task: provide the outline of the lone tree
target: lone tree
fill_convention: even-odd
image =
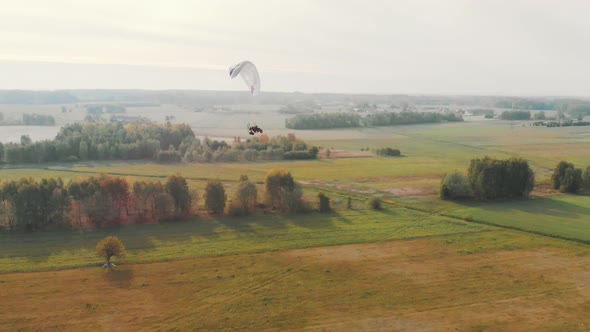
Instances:
[[[106,262],[103,266],[103,268],[111,268],[116,265],[110,261],[113,256],[116,257],[121,258],[125,256],[125,248],[123,244],[120,239],[114,236],[108,236],[99,242],[96,247],[96,252],[97,256],[101,257],[106,259]]]
[[[223,185],[219,179],[209,179],[206,186],[205,191],[205,207],[210,211],[214,213],[220,213],[224,211],[227,197]]]
[[[369,201],[369,207],[374,210],[382,210],[383,208],[382,202],[381,198],[377,197],[372,197]]]

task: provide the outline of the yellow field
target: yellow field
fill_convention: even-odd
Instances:
[[[0,275],[0,292],[4,295],[0,305],[0,320],[3,330],[41,330],[48,331],[113,330],[129,331],[146,330],[239,330],[383,331],[448,330],[473,331],[581,331],[590,326],[590,289],[588,248],[504,231],[495,231],[482,236],[476,234],[424,239],[316,248],[265,253],[198,258],[161,263],[124,265],[112,272],[96,268],[34,273]],[[522,249],[504,250],[499,249],[509,243]]]

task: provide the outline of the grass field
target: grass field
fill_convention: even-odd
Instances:
[[[314,213],[304,216],[256,216],[245,218],[225,218],[153,225],[138,225],[80,233],[75,231],[58,231],[27,234],[0,234],[2,253],[0,260],[0,273],[71,268],[94,266],[100,263],[94,252],[95,244],[106,235],[117,235],[128,247],[128,261],[133,263],[159,261],[193,257],[224,255],[356,243],[360,243],[487,231],[487,227],[441,217],[432,217],[427,214],[401,208],[390,208],[382,211],[364,210],[341,211],[325,215]]]
[[[470,215],[476,220],[506,226],[567,238],[578,239],[590,244],[590,196],[564,195],[556,195],[547,197],[536,197],[532,199],[491,204],[473,203],[460,205],[451,203],[448,207],[451,215],[460,217]]]

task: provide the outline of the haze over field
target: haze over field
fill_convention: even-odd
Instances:
[[[12,1],[4,4],[0,13],[0,89],[124,88],[167,89],[240,90],[241,83],[227,79],[227,68],[242,59],[255,61],[263,73],[262,91],[291,91],[314,92],[542,95],[588,95],[590,46],[583,41],[589,40],[590,22],[586,18],[590,5],[587,1],[396,1],[260,1],[117,1],[81,2],[59,0],[55,1]]]
[[[288,0],[214,1],[98,0],[5,1],[0,8],[0,330],[5,331],[303,331],[586,331],[590,325],[590,93],[589,2],[545,0],[413,0]]]

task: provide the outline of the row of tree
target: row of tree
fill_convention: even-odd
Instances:
[[[185,124],[172,124],[130,125],[124,126],[120,123],[102,123],[100,124],[71,124],[63,126],[54,140],[32,142],[28,136],[22,136],[20,143],[0,144],[0,161],[12,164],[18,163],[66,162],[84,160],[111,160],[115,159],[130,160],[145,159],[166,162],[177,162],[182,160],[188,162],[202,162],[268,159],[316,159],[318,150],[309,146],[303,141],[292,135],[271,137],[264,135],[246,140],[236,138],[231,145],[223,141],[217,141],[206,138],[202,141],[196,137],[191,128]]]
[[[383,156],[400,156],[401,154],[400,150],[388,147],[386,148],[381,148],[375,149],[375,153],[378,155]]]
[[[445,199],[477,198],[480,199],[496,199],[527,196],[532,191],[534,184],[534,174],[527,161],[519,158],[512,158],[505,160],[501,160],[488,157],[472,159],[468,170],[467,177],[458,172],[451,173],[444,176],[441,182],[440,191],[440,198]]]
[[[169,176],[164,182],[154,181],[138,181],[131,183],[124,178],[101,175],[97,177],[81,178],[64,183],[61,178],[42,179],[38,181],[31,178],[23,178],[18,181],[5,181],[0,183],[0,230],[31,230],[65,227],[101,227],[111,225],[133,223],[147,223],[181,219],[193,215],[197,209],[198,192],[189,189],[186,179],[179,175]],[[258,207],[265,208],[282,213],[299,213],[309,209],[302,199],[302,190],[290,173],[283,170],[271,170],[267,175],[264,182],[264,203],[258,203],[258,187],[244,175],[240,177],[232,197],[228,199],[223,183],[217,179],[208,179],[204,194],[204,209],[212,213],[221,214],[226,212],[232,216],[252,214]]]
[[[554,110],[574,117],[580,115],[590,115],[590,103],[589,101],[574,99],[564,99],[546,100],[532,99],[511,98],[498,100],[494,104],[495,107],[522,110],[538,110],[542,111],[547,110]]]
[[[338,113],[328,113],[298,114],[291,118],[285,120],[286,127],[290,129],[320,129],[343,128],[348,128],[368,126],[389,126],[428,123],[453,122],[459,122],[464,120],[461,114],[453,113],[417,112],[379,112],[371,113],[363,117],[359,114],[348,112],[342,112]]]
[[[186,179],[180,176],[170,176],[164,183],[139,181],[131,184],[124,178],[102,175],[97,177],[82,178],[65,183],[59,178],[43,179],[37,182],[31,178],[23,178],[18,181],[3,181],[0,186],[0,228],[8,230],[22,229],[31,230],[57,227],[72,226],[84,227],[89,226],[103,226],[121,223],[157,221],[183,217],[189,214],[196,194],[189,191]]]
[[[115,104],[95,105],[89,104],[91,105],[85,105],[86,111],[89,114],[101,114],[105,113],[114,114],[119,114],[126,113],[126,108],[123,106]]]
[[[50,115],[28,114],[26,113],[22,115],[22,120],[6,120],[3,113],[0,113],[0,125],[15,126],[19,125],[30,126],[55,126],[56,122],[54,117]]]
[[[505,111],[501,113],[500,119],[505,120],[530,120],[531,118],[531,112],[529,111]]]
[[[521,159],[513,158],[506,160],[500,160],[487,157],[480,159],[473,159],[470,164],[467,177],[458,172],[453,172],[444,176],[441,182],[440,195],[441,199],[462,199],[466,198],[493,199],[526,196],[532,191],[534,184],[534,174],[526,161]],[[590,190],[590,165],[583,171],[579,168],[575,168],[574,164],[562,160],[556,166],[551,177],[551,187],[565,193],[578,193],[581,189]]]

